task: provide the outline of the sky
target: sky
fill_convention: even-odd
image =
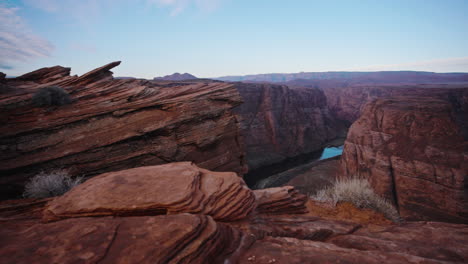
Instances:
[[[416,70],[442,72],[468,72],[468,1],[462,0],[282,0],[0,0],[0,71],[10,76],[17,76],[39,68],[60,65],[72,68],[72,74],[82,74],[113,61],[122,61],[121,65],[114,69],[114,76],[129,76],[143,78],[151,78],[179,72],[187,72],[199,77],[212,77],[266,73],[282,73],[328,71]]]

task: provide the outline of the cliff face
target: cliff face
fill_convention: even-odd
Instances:
[[[241,116],[241,130],[245,142],[249,169],[255,169],[267,165],[280,162],[287,158],[319,150],[324,147],[325,143],[337,137],[339,128],[337,124],[328,112],[326,99],[322,91],[315,89],[292,89],[282,85],[237,83],[236,87],[245,103],[234,110]]]
[[[57,67],[45,68],[6,81],[7,89],[0,94],[0,149],[0,192],[4,198],[18,195],[22,190],[24,181],[43,170],[46,171],[59,168],[68,169],[72,175],[84,175],[89,176],[113,170],[178,161],[192,161],[207,169],[237,172],[241,174],[245,171],[243,147],[240,141],[237,117],[231,113],[231,109],[241,103],[241,98],[232,84],[217,82],[179,82],[113,79],[111,69],[121,62],[116,62],[104,66],[81,76],[69,76],[70,68]],[[70,94],[73,103],[67,105],[48,107],[34,107],[31,101],[32,96],[40,87],[60,86]]]
[[[366,105],[361,116],[350,128],[344,149],[341,162],[344,176],[360,176],[369,178],[376,191],[394,202],[399,209],[401,216],[408,219],[416,219],[461,222],[468,223],[468,139],[466,131],[466,125],[468,114],[468,89],[446,91],[444,96],[395,97],[386,99],[378,99]]]

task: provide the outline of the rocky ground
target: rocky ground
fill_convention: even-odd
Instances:
[[[64,195],[49,200],[27,200],[1,202],[0,209],[2,227],[0,231],[0,253],[4,263],[462,263],[468,261],[468,225],[428,222],[390,223],[374,212],[359,210],[345,204],[338,208],[317,210],[320,206],[312,203],[292,187],[283,187],[251,191],[235,173],[220,173],[202,169],[189,162],[137,168],[99,175],[76,187]],[[346,212],[354,216],[346,220]],[[178,184],[169,184],[172,180]]]

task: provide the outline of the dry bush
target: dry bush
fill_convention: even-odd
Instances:
[[[63,88],[56,86],[50,86],[52,87],[47,87],[39,89],[32,97],[32,101],[34,105],[39,107],[48,106],[59,106],[68,104],[72,101],[68,92],[63,89]]]
[[[321,190],[311,197],[314,200],[321,202],[332,203],[335,205],[340,202],[349,202],[359,208],[367,208],[382,213],[387,218],[395,222],[401,221],[400,220],[399,214],[393,205],[385,199],[379,196],[375,193],[367,179],[357,178],[349,178],[345,179],[339,179],[331,186]]]
[[[79,185],[83,180],[83,178],[79,177],[72,179],[65,170],[57,170],[52,172],[48,173],[41,172],[41,173],[33,177],[27,182],[25,186],[25,190],[22,196],[29,198],[44,198],[48,197],[59,196],[65,193],[75,186]]]

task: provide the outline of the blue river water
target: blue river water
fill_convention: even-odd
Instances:
[[[324,149],[322,154],[320,158],[318,159],[321,160],[326,159],[341,155],[343,151],[343,146],[338,146],[340,147],[329,147]]]

